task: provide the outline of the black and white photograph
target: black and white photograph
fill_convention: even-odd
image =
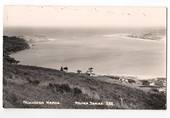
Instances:
[[[167,33],[167,7],[137,6],[85,6],[81,5],[75,6],[39,5],[5,5],[3,9],[3,108],[24,108],[69,109],[112,109],[145,110],[166,110],[167,106]]]

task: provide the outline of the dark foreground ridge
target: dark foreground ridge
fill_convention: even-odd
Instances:
[[[18,64],[17,65],[18,61],[10,57],[9,54],[25,49],[30,48],[26,41],[20,38],[14,37],[10,37],[4,36],[3,59],[3,108],[47,108],[71,109],[69,108],[76,109],[166,109],[166,94],[164,93],[147,90],[144,90],[139,87],[133,86],[130,84],[124,84],[116,80],[116,77],[102,76],[98,77],[91,76],[81,73],[72,73],[51,69],[39,67],[22,65]],[[133,84],[134,82],[132,79],[131,81]]]

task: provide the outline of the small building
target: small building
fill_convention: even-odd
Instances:
[[[164,87],[162,87],[157,90],[160,92],[165,93],[166,92],[166,88]]]
[[[128,83],[128,80],[127,79],[122,77],[123,78],[119,78],[119,82],[120,81],[123,83]]]
[[[155,83],[154,82],[150,82],[149,85],[151,86],[155,86]]]

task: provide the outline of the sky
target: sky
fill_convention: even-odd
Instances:
[[[3,23],[4,27],[96,27],[130,27],[161,27],[165,27],[166,25],[166,9],[162,7],[128,7],[98,6],[31,6],[27,6],[15,5],[13,6],[5,6],[4,8],[4,12]]]

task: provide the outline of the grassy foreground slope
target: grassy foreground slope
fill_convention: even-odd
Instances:
[[[165,109],[166,100],[166,96],[163,94],[143,91],[143,90],[127,86],[123,84],[111,83],[100,81],[96,77],[92,77],[84,74],[70,73],[63,72],[58,70],[32,66],[20,65],[6,60],[6,59],[10,60],[11,57],[9,55],[10,53],[18,51],[17,46],[13,48],[12,47],[12,51],[5,51],[4,53],[7,57],[4,58],[3,71],[3,106],[6,108],[72,108],[76,109],[81,108],[85,108],[109,109],[107,108],[116,109]],[[24,43],[18,43],[22,40],[18,38],[14,41],[8,41],[13,39],[9,37],[4,37],[4,44],[12,43],[14,45],[21,45],[25,46],[22,49],[28,48],[28,44],[24,41]],[[31,102],[43,101],[45,104],[25,104],[24,101]],[[47,104],[45,103],[50,101],[53,102],[58,102],[61,104]],[[8,50],[6,46],[5,44],[3,49]],[[76,106],[75,102],[82,103]],[[107,102],[111,102],[114,104],[107,104]],[[82,105],[86,103],[89,104]]]

